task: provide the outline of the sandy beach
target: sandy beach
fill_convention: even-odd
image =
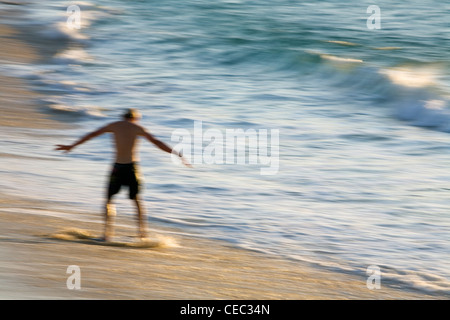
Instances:
[[[377,290],[368,290],[365,278],[313,268],[303,263],[275,258],[259,253],[235,248],[223,242],[183,236],[181,230],[157,229],[150,225],[151,237],[160,241],[161,245],[145,248],[118,247],[86,242],[79,239],[68,240],[56,239],[54,235],[68,229],[84,230],[99,236],[103,229],[101,211],[97,220],[89,222],[54,216],[52,204],[44,199],[37,201],[22,195],[13,195],[0,192],[0,299],[7,299],[433,299],[437,297],[383,285]],[[29,89],[23,80],[0,74],[0,131],[5,132],[4,128],[48,128],[49,132],[62,124],[47,118],[39,112],[38,94]],[[0,62],[31,63],[39,57],[36,50],[22,41],[19,33],[7,26],[0,26],[0,39],[2,46]],[[81,274],[81,290],[69,290],[66,284],[68,277],[67,268],[72,265],[80,266]],[[118,236],[134,235],[136,230],[134,220],[118,215],[116,223]],[[14,156],[2,150],[2,158],[14,162]],[[71,208],[72,216],[76,217],[77,208]]]
[[[51,237],[56,233],[69,229],[85,230],[100,236],[102,229],[101,219],[92,223],[66,220],[45,215],[45,203],[31,203],[24,199],[1,199],[0,204],[1,225],[0,250],[0,298],[5,299],[188,299],[288,299],[292,300],[303,299],[425,299],[434,297],[383,286],[378,290],[368,290],[365,279],[342,274],[317,270],[297,262],[271,258],[262,254],[234,248],[219,242],[175,235],[169,230],[152,230],[152,238],[160,238],[161,246],[150,248],[117,247],[85,242],[81,240],[59,240]],[[70,265],[79,266],[81,273],[81,290],[68,290],[66,283],[70,275],[65,272]],[[117,235],[133,235],[135,231],[132,221],[118,217]],[[43,214],[16,213],[13,208],[41,208]]]
[[[0,121],[0,126],[35,128],[61,128],[61,125],[54,121],[47,119],[41,114],[39,114],[38,109],[37,102],[40,97],[40,95],[27,89],[25,83],[20,79],[14,78],[6,75],[0,74],[0,86],[1,90],[0,101],[2,115]],[[0,63],[10,63],[21,64],[32,63],[40,58],[33,47],[26,45],[15,38],[19,37],[19,32],[8,26],[0,25],[0,41],[2,44],[2,49],[0,55]]]

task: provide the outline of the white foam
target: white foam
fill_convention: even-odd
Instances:
[[[41,4],[34,6],[27,6],[26,15],[27,18],[22,20],[20,25],[27,25],[36,29],[39,35],[46,39],[64,41],[72,41],[86,43],[89,39],[89,28],[93,22],[111,15],[114,11],[110,10],[106,7],[101,7],[89,2],[78,1],[73,3],[64,3],[46,6]],[[74,13],[67,10],[71,4],[78,6],[80,9],[80,18],[75,26],[71,18]]]
[[[341,57],[336,56],[328,54],[321,54],[320,56],[321,58],[333,61],[342,62],[359,63],[363,63],[364,61],[360,59],[349,58]]]
[[[409,87],[418,88],[430,86],[436,84],[435,80],[437,76],[435,69],[427,68],[428,69],[422,68],[398,67],[394,68],[391,68],[380,70],[380,72],[388,77],[393,83],[404,86]]]
[[[339,45],[348,46],[358,46],[358,44],[347,41],[333,40],[329,40],[326,42],[330,43],[339,44]]]
[[[94,235],[91,231],[75,228],[71,228],[52,233],[54,234],[45,235],[47,238],[59,240],[80,242],[99,245],[129,248],[138,248],[142,249],[157,248],[171,248],[178,247],[177,241],[173,237],[165,236],[157,234],[153,237],[139,240],[131,237],[113,237],[111,241],[101,241],[99,236]]]
[[[446,132],[450,131],[450,111],[446,107],[447,103],[443,100],[434,99],[430,100],[421,100],[417,101],[411,100],[407,100],[397,107],[397,117],[402,120],[409,121],[414,125],[425,127],[433,127]]]
[[[83,48],[77,47],[70,47],[65,50],[56,54],[54,57],[53,61],[59,63],[65,63],[63,64],[69,63],[90,62],[94,61],[93,57],[88,54]]]
[[[65,21],[61,21],[55,23],[52,28],[47,28],[38,32],[42,37],[53,40],[73,40],[81,42],[88,39],[88,36],[82,33],[77,29],[69,27]]]
[[[412,271],[404,272],[396,272],[395,270],[391,270],[383,268],[381,268],[381,281],[400,283],[407,287],[412,289],[416,289],[430,293],[440,294],[444,294],[446,295],[450,294],[450,283],[449,279],[439,276],[431,274],[421,273]]]
[[[336,56],[331,54],[324,53],[319,51],[309,50],[305,50],[307,53],[318,56],[323,59],[330,61],[348,63],[361,63],[365,62],[361,59],[360,59],[345,57]]]
[[[86,116],[103,118],[106,117],[101,111],[101,108],[96,106],[74,106],[59,104],[52,104],[47,107],[51,110],[50,111],[59,113],[68,114],[73,114],[79,116]]]
[[[352,67],[357,67],[350,73],[337,73],[333,76],[328,78],[334,85],[338,86],[344,90],[348,90],[352,95],[355,92],[363,92],[377,99],[381,98],[383,102],[380,106],[392,108],[392,114],[397,118],[401,120],[410,122],[414,126],[426,127],[446,132],[450,132],[450,105],[449,101],[445,96],[445,88],[441,88],[438,84],[437,80],[440,76],[437,65],[422,67],[407,66],[379,69],[368,66],[351,64]],[[332,56],[320,53],[320,57],[340,62],[333,67],[339,68],[341,62],[358,62],[355,60],[342,59]]]

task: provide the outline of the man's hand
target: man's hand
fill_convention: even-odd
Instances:
[[[54,149],[58,151],[65,151],[65,153],[66,153],[70,152],[73,147],[73,145],[55,145],[58,147]]]
[[[182,156],[180,157],[182,162],[186,167],[193,168],[193,166],[189,163],[187,159]]]

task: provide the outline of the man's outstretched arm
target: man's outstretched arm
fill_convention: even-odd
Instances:
[[[54,149],[57,150],[61,150],[66,152],[70,152],[73,148],[79,145],[84,143],[89,140],[109,131],[109,125],[108,125],[104,127],[103,127],[84,136],[77,141],[71,145],[55,145],[58,147]]]
[[[163,142],[154,137],[154,136],[145,130],[144,130],[142,134],[145,138],[156,146],[160,149],[168,153],[174,154],[181,158],[183,164],[188,167],[192,167],[192,165],[184,158],[182,154],[173,149]]]

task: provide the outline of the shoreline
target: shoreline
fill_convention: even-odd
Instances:
[[[16,213],[9,208],[14,201],[18,207],[29,202],[25,199],[8,200],[0,197],[0,215],[2,222],[0,229],[0,299],[89,299],[112,300],[118,299],[171,300],[284,300],[402,299],[436,299],[441,297],[382,286],[380,290],[368,290],[365,280],[348,274],[330,272],[310,267],[305,264],[233,247],[219,241],[194,238],[172,233],[159,227],[150,236],[165,239],[166,245],[144,248],[118,247],[72,239],[64,240],[51,236],[66,229],[75,228],[100,236],[103,226],[99,218],[99,222],[84,222],[28,213]],[[80,266],[81,274],[81,290],[69,290],[66,284],[68,277],[67,268],[72,265]],[[130,224],[130,217],[117,217],[119,222],[116,231],[118,238],[135,233],[135,226]]]
[[[72,227],[98,234],[102,228],[100,212],[97,222],[85,222],[23,212],[16,209],[33,208],[44,211],[53,209],[50,202],[42,199],[37,203],[29,198],[17,195],[13,197],[0,193],[0,216],[2,220],[0,227],[0,299],[7,299],[207,299],[436,299],[440,296],[381,286],[381,290],[368,290],[365,279],[352,275],[331,272],[310,267],[305,264],[233,247],[219,241],[194,238],[177,234],[169,237],[177,246],[160,247],[144,249],[115,247],[85,243],[81,241],[56,239],[48,236]],[[69,126],[47,118],[39,110],[39,94],[31,90],[24,80],[0,74],[0,110],[2,114],[0,128],[7,127],[30,129],[61,129]],[[0,62],[28,64],[40,60],[38,50],[27,44],[26,39],[10,26],[0,25],[0,40],[8,50],[0,52]],[[81,290],[69,290],[66,285],[68,276],[66,272],[69,265],[78,265],[82,271]],[[123,236],[135,233],[132,218],[119,216],[117,232]],[[159,227],[155,234],[167,238],[168,230]],[[75,217],[76,208],[69,208]],[[3,157],[7,161],[12,157]]]
[[[14,127],[30,129],[62,129],[70,127],[71,125],[62,123],[44,116],[45,115],[38,110],[43,107],[38,102],[42,95],[29,88],[26,80],[0,73],[0,110],[2,115],[0,119],[0,127]],[[2,44],[2,51],[0,54],[0,64],[31,64],[40,60],[37,50],[33,47],[27,44],[21,38],[21,32],[8,25],[0,24],[0,41]]]

